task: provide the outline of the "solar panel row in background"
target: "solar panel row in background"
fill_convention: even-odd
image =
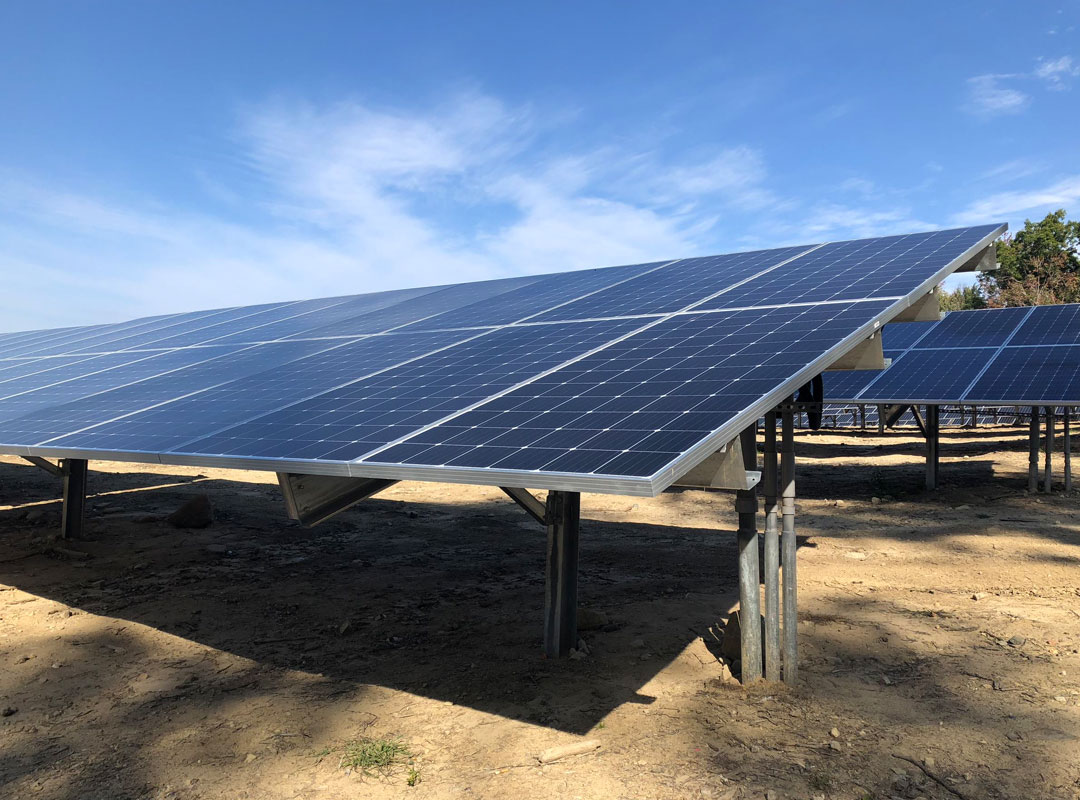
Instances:
[[[997,405],[1080,405],[1080,304],[1064,305],[951,312],[937,323],[902,323],[886,326],[882,341],[887,356],[894,359],[892,366],[883,371],[826,374],[825,400],[832,402]]]
[[[569,488],[547,475],[597,479],[581,487],[653,494],[678,466],[713,450],[822,366],[830,352],[856,343],[895,308],[992,241],[1001,226],[982,227],[354,296],[169,315],[104,326],[13,334],[0,339],[0,451],[26,454],[164,461],[344,474],[499,482],[509,474],[536,488]]]

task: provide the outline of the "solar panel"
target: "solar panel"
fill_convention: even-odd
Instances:
[[[911,344],[896,356],[892,366],[883,371],[848,375],[840,378],[827,375],[825,396],[829,402],[961,404],[989,406],[1080,405],[1080,304],[1026,307],[951,312],[935,323],[920,337],[902,334]],[[887,346],[896,340],[894,332],[918,323],[902,323],[885,327],[883,343]]]
[[[1003,227],[981,227],[362,295],[162,316],[109,325],[0,338],[0,451],[23,455],[140,460],[368,477],[410,478],[653,495],[737,435],[739,431],[991,243]]]

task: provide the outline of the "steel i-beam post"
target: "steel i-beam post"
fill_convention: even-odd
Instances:
[[[758,508],[756,488],[736,491],[735,505],[738,517],[738,531],[739,601],[741,679],[744,685],[762,678],[761,630],[760,613],[760,572],[756,516]],[[740,435],[744,466],[748,470],[757,470],[756,423],[745,429]]]
[[[63,500],[61,534],[63,538],[74,539],[81,538],[85,513],[88,471],[88,461],[79,459],[68,459],[63,462],[62,468],[63,482]]]
[[[765,415],[763,479],[765,498],[764,564],[765,606],[765,676],[768,681],[779,681],[781,677],[780,541],[779,530],[777,439],[777,418],[775,410]]]
[[[577,585],[580,506],[580,494],[576,492],[549,491],[546,503],[547,532],[548,536],[546,567],[544,646],[546,656],[550,658],[562,657],[569,654],[570,649],[577,646]]]
[[[783,680],[789,685],[795,685],[798,677],[798,658],[797,647],[798,631],[797,594],[797,542],[795,528],[795,464],[793,411],[784,409],[782,416],[781,465],[782,557],[783,637]]]

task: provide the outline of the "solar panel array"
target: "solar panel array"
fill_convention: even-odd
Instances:
[[[826,374],[825,399],[833,403],[853,403],[956,404],[994,406],[1080,405],[1080,304],[978,310],[951,312],[938,322],[893,324],[883,331],[883,347],[893,362],[887,370]]]
[[[995,239],[1002,226],[977,227],[456,285],[161,316],[119,324],[0,335],[0,452],[24,455],[132,460],[369,477],[408,478],[653,495],[732,438],[746,425]]]

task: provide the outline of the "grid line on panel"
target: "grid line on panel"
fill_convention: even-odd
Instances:
[[[604,292],[678,263],[685,259],[675,259],[666,261],[563,273],[555,273],[541,277],[537,281],[497,297],[500,302],[509,301],[511,308],[503,310],[503,316],[493,320],[487,325],[468,326],[448,325],[473,308],[482,305],[484,301],[479,301],[433,315],[406,326],[406,330],[411,327],[425,326],[438,321],[438,317],[446,317],[444,324],[428,330],[454,330],[462,328],[525,324],[534,318],[551,313],[562,307],[584,300],[599,293]],[[539,293],[547,295],[564,289],[559,282],[573,283],[585,283],[609,271],[629,271],[627,276],[586,291],[587,285],[578,286],[580,292],[552,305],[543,305],[544,299],[538,300],[528,295]],[[523,316],[517,307],[529,302],[534,307]]]
[[[230,376],[226,380],[151,403],[149,405],[102,420],[97,421],[74,430],[64,431],[39,442],[34,446],[44,446],[63,438],[87,432],[95,428],[114,423],[127,418],[233,383],[247,376]],[[271,346],[299,344],[290,342],[272,342],[240,346],[236,349],[193,364],[179,367],[173,370],[126,384],[110,388],[97,393],[80,398],[78,402],[84,403],[97,397],[140,384],[144,384],[183,370],[194,370],[250,352],[262,350]],[[312,355],[317,355],[349,344],[345,342],[325,349],[283,361],[260,371],[276,370]]]
[[[129,327],[122,325],[120,329],[101,333],[88,339],[81,339],[68,343],[64,343],[64,349],[56,350],[56,342],[36,352],[51,351],[62,354],[73,354],[86,351],[98,345],[106,345],[129,338],[133,332],[139,335],[152,334],[191,323],[198,323],[211,318],[240,311],[243,307],[229,307],[227,308],[181,314]],[[102,348],[103,353],[111,348]]]
[[[917,338],[904,350],[897,357],[888,368],[879,372],[861,391],[857,393],[853,399],[856,400],[864,396],[868,390],[876,384],[889,370],[894,368],[906,355],[917,348],[918,344],[934,331],[941,323],[940,319],[938,322],[928,328],[922,335]]]
[[[198,436],[177,445],[174,449],[178,451],[185,447],[190,446],[201,440],[219,435],[238,425],[247,425],[269,415],[283,411],[293,405],[316,399],[320,395],[341,390],[354,383],[371,378],[388,370],[398,368],[418,359],[427,356],[434,355],[448,348],[466,344],[474,339],[484,336],[503,329],[514,327],[524,327],[513,324],[481,330],[476,336],[455,342],[447,346],[447,348],[438,348],[428,353],[373,373],[369,375],[365,375],[358,378],[347,383],[324,390],[315,395],[299,398],[288,404],[275,409],[257,414],[239,423],[229,425],[207,434]],[[407,329],[412,322],[401,324],[397,329],[391,329],[391,331],[396,330],[403,334],[407,333]],[[546,313],[550,309],[544,309],[530,316],[530,319],[541,314]],[[565,301],[556,305],[555,308],[560,307],[568,302],[575,302],[576,300],[570,301]],[[751,276],[748,280],[758,275],[765,274],[768,270],[761,271],[754,276]],[[773,268],[787,262],[783,261],[771,268]],[[419,432],[429,426],[425,426],[425,428],[418,429],[415,433]],[[800,253],[792,258],[796,258],[804,253]],[[647,270],[643,275],[655,270]],[[581,297],[588,296],[594,292],[591,292]],[[680,260],[676,260],[668,263],[676,263]],[[705,297],[699,303],[710,298]],[[660,320],[654,320],[653,324]],[[629,278],[626,280],[633,280],[633,278]],[[383,333],[390,333],[389,330]],[[606,320],[596,320],[599,321],[608,321]]]
[[[997,350],[997,351],[987,362],[975,377],[969,383],[965,389],[960,395],[960,399],[963,400],[980,379],[992,365],[1009,344],[1026,321],[1031,317],[1035,310],[1033,306],[1008,336]]]
[[[649,479],[667,468],[681,453],[715,433],[751,400],[762,397],[820,356],[823,342],[837,342],[854,333],[889,305],[881,300],[873,311],[860,304],[791,310],[786,314],[755,309],[724,314],[671,315],[662,326],[634,332],[631,340],[602,348],[572,368],[562,368],[542,382],[533,382],[458,419],[458,425],[444,425],[396,446],[384,462],[424,467],[479,468],[532,472],[604,475],[613,478]]]
[[[353,461],[364,461],[393,446],[406,442],[413,437],[471,411],[489,402],[545,377],[550,374],[582,360],[606,348],[616,345],[632,336],[647,330],[675,316],[680,311],[685,312],[710,300],[725,290],[713,293],[678,310],[671,312],[621,336],[517,384],[426,425],[409,434],[375,449],[358,457]],[[801,252],[735,284],[733,288],[781,266],[821,247],[823,244]]]
[[[431,356],[493,333],[501,329],[495,328],[484,330],[476,335],[462,340],[457,340],[444,346],[411,357],[405,360],[363,375],[327,389],[322,389],[310,395],[293,399],[275,408],[261,412],[250,417],[189,439],[171,448],[172,452],[182,452],[184,448],[204,439],[219,435],[237,426],[250,424],[264,417],[281,412],[297,404],[313,400],[327,393],[340,390],[359,382],[407,365],[426,357]],[[370,337],[356,337],[356,341]]]

